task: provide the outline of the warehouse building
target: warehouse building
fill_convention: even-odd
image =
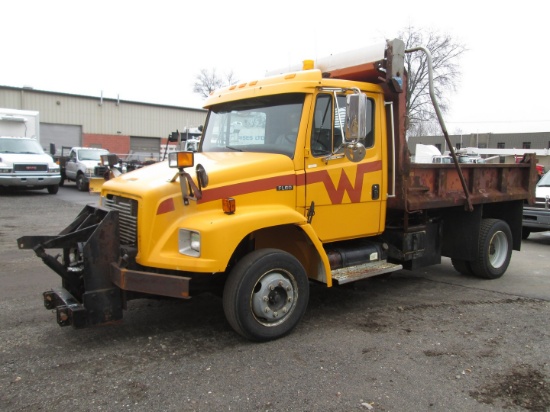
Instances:
[[[162,159],[166,147],[168,135],[179,130],[184,136],[187,130],[194,131],[205,122],[206,110],[202,109],[145,103],[93,96],[79,95],[5,86],[0,86],[0,108],[38,111],[40,118],[40,138],[42,146],[48,151],[51,143],[55,144],[57,151],[63,146],[80,146],[104,148],[121,155],[132,154],[156,159]]]
[[[54,143],[59,153],[61,146],[80,146],[104,148],[120,155],[133,153],[148,159],[158,160],[164,157],[168,135],[179,130],[185,137],[186,131],[197,132],[198,126],[203,125],[206,118],[206,110],[105,98],[101,96],[88,96],[37,90],[30,88],[19,88],[7,86],[0,86],[0,108],[38,111],[40,115],[40,139],[43,147],[48,151],[50,143]],[[450,140],[454,148],[505,149],[516,149],[522,152],[531,150],[537,153],[540,162],[550,169],[550,132],[539,133],[481,134],[451,135]],[[443,153],[449,149],[443,136],[424,136],[408,138],[409,149],[414,157],[416,144],[434,145]]]

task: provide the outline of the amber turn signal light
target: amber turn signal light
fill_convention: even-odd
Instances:
[[[181,168],[190,167],[194,165],[194,152],[180,151],[182,152],[175,152],[169,153],[169,167],[174,168]]]
[[[236,203],[234,198],[226,198],[222,199],[222,208],[225,214],[234,214],[236,210]]]

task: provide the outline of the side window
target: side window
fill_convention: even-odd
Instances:
[[[311,140],[311,150],[313,155],[317,157],[326,156],[342,150],[342,145],[345,121],[346,101],[346,96],[343,94],[338,94],[335,99],[333,94],[321,94],[317,96]],[[374,146],[374,103],[372,99],[367,99],[367,135],[359,141],[367,148]]]
[[[334,112],[332,98],[332,94],[321,94],[317,96],[314,115],[311,142],[311,151],[314,156],[324,156],[329,155],[332,151],[332,117]]]
[[[374,102],[370,97],[367,101],[367,133],[364,141],[360,140],[366,148],[373,147],[374,145]]]

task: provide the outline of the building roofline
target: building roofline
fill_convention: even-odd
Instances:
[[[135,104],[139,105],[159,107],[165,108],[180,109],[190,110],[191,111],[204,112],[208,111],[205,109],[171,105],[163,104],[151,103],[127,100],[103,97],[101,96],[93,96],[51,91],[41,90],[30,87],[16,87],[12,86],[0,85],[0,90],[2,89],[15,91],[35,93],[51,95],[58,96],[62,96],[83,98],[92,100],[96,100],[101,99],[105,101]]]

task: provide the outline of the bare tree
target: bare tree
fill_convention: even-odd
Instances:
[[[420,45],[424,46],[431,52],[434,75],[434,92],[442,112],[448,111],[448,99],[444,96],[446,92],[455,90],[461,74],[458,62],[459,58],[466,50],[465,46],[454,41],[449,34],[441,34],[435,31],[415,29],[412,25],[398,34],[405,43],[406,50]],[[437,122],[436,115],[429,94],[429,78],[427,58],[424,53],[406,53],[405,58],[405,67],[408,73],[407,96],[406,108],[408,119],[408,128],[407,133],[411,136],[418,136],[423,135],[425,131],[434,129],[426,124]]]
[[[238,80],[232,70],[225,75],[225,78],[221,77],[217,74],[216,69],[212,69],[212,71],[208,71],[207,69],[202,69],[199,74],[195,78],[195,82],[193,88],[193,92],[198,94],[205,98],[209,96],[213,91],[219,88],[230,85],[235,84]]]

